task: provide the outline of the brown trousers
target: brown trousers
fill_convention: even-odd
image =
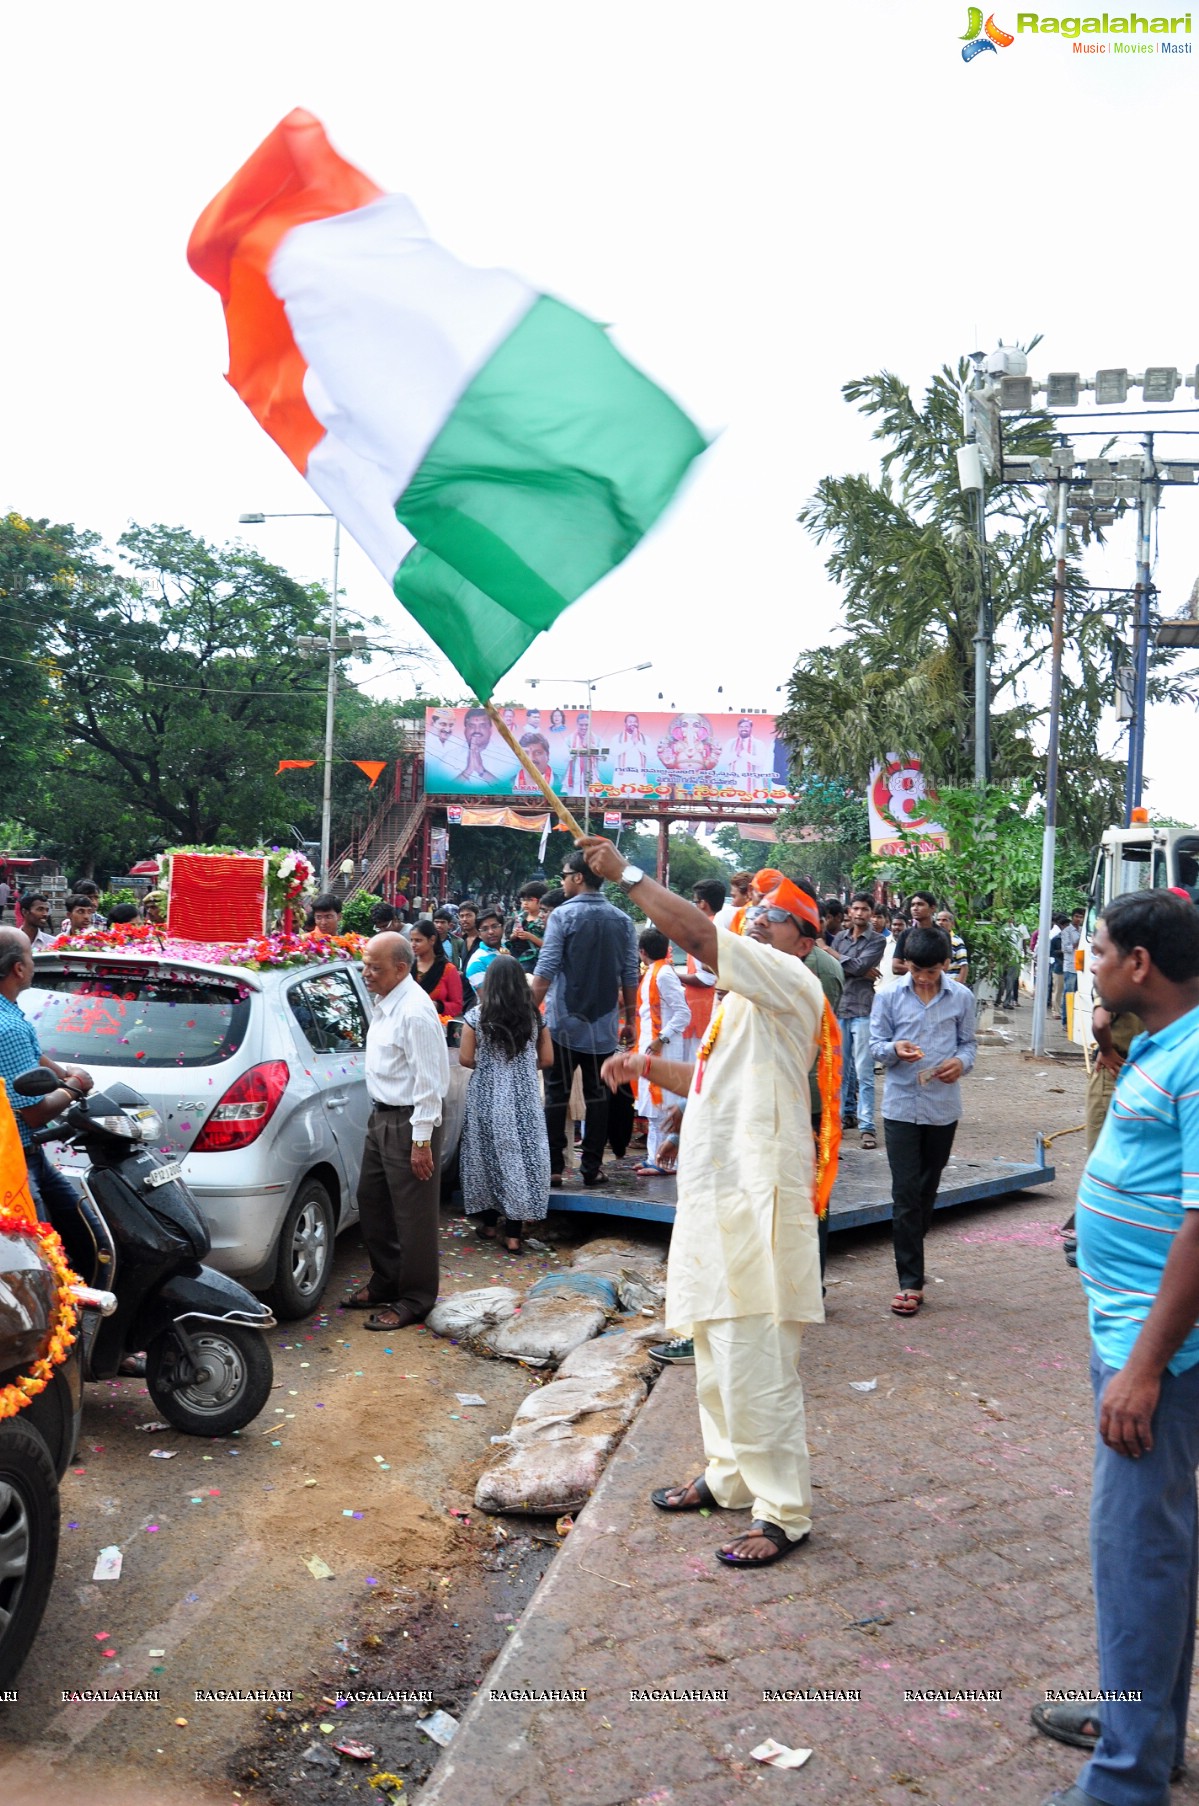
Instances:
[[[357,1193],[360,1227],[373,1270],[367,1288],[376,1303],[404,1306],[423,1319],[436,1303],[439,1287],[439,1225],[441,1126],[432,1131],[433,1174],[427,1182],[416,1179],[411,1168],[411,1106],[372,1110],[367,1129]]]

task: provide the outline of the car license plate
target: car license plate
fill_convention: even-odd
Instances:
[[[145,1175],[144,1183],[151,1188],[155,1188],[168,1182],[181,1178],[183,1169],[181,1162],[174,1162],[159,1167]]]

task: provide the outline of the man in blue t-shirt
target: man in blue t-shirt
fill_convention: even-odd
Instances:
[[[1197,1599],[1197,1471],[1199,1467],[1199,912],[1189,901],[1158,890],[1117,897],[1099,921],[1093,944],[1093,976],[1106,1008],[1137,1013],[1148,1031],[1131,1042],[1100,1137],[1085,1167],[1077,1202],[1078,1269],[1087,1296],[1098,1425],[1091,1513],[1091,1549],[1099,1651],[1100,1707],[1042,1706],[1032,1714],[1040,1729],[1072,1743],[1097,1735],[1093,1754],[1073,1787],[1052,1796],[1053,1806],[1141,1806],[1166,1800],[1169,1779],[1184,1763]]]
[[[466,964],[464,973],[476,997],[481,990],[487,969],[501,953],[504,927],[503,917],[498,910],[489,909],[484,911],[478,919],[479,940]]]
[[[30,941],[25,933],[11,926],[0,927],[0,1078],[5,1082],[23,1145],[31,1187],[42,1216],[50,1218],[54,1209],[75,1211],[76,1189],[50,1163],[43,1148],[33,1143],[32,1132],[52,1120],[93,1088],[92,1077],[80,1069],[64,1067],[42,1054],[36,1031],[17,1003],[18,996],[32,984],[35,970]],[[59,1088],[44,1098],[24,1099],[12,1091],[12,1080],[39,1065],[48,1067],[61,1082]]]

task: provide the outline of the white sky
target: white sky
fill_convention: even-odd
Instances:
[[[774,707],[798,650],[828,636],[837,600],[795,514],[822,474],[871,466],[868,425],[840,399],[844,380],[888,366],[916,385],[961,352],[1044,333],[1033,370],[1199,362],[1191,296],[1196,259],[1192,172],[1198,56],[1082,56],[1050,36],[961,63],[965,0],[859,0],[853,7],[809,1],[465,0],[439,5],[208,0],[185,10],[123,0],[104,8],[67,1],[7,11],[0,164],[7,241],[0,505],[118,534],[130,519],[182,524],[217,540],[243,533],[300,577],[327,575],[330,534],[315,520],[238,529],[237,514],[320,505],[222,380],[226,353],[219,301],[186,267],[184,245],[197,213],[277,120],[296,104],[318,113],[337,147],[384,187],[410,193],[437,238],[470,262],[505,264],[613,327],[619,344],[719,438],[666,520],[637,553],[538,642],[502,688],[517,697],[527,676],[586,675],[652,658],[653,670],[599,686],[597,707]],[[1160,810],[1196,819],[1193,710],[1155,710],[1147,749],[1148,800]],[[1199,567],[1199,487],[1166,493],[1157,576],[1167,613],[1183,603]],[[348,607],[389,616],[397,640],[418,637],[367,560],[352,547],[341,566]],[[1099,581],[1132,581],[1133,525],[1127,522]],[[417,674],[427,690],[462,688],[441,660]]]

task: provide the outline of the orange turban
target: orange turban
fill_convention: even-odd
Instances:
[[[782,877],[777,885],[764,900],[768,907],[782,909],[816,932],[820,926],[820,917],[817,903],[807,892],[802,890],[788,878]],[[758,877],[768,875],[760,873]]]
[[[753,875],[752,888],[762,900],[783,882],[783,874],[774,868],[764,868]]]

